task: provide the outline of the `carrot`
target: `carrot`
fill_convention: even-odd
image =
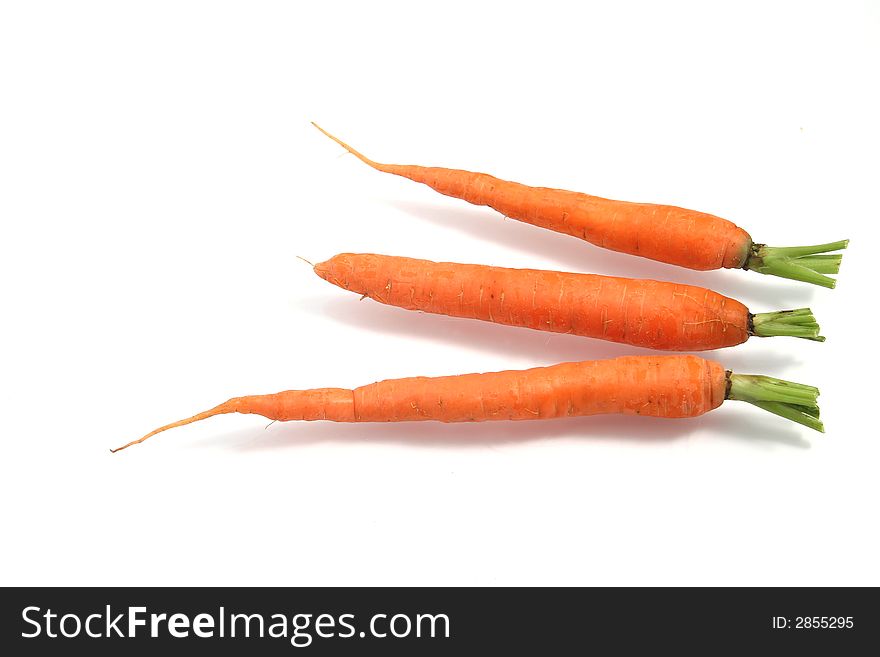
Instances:
[[[728,220],[709,214],[668,205],[618,201],[565,190],[529,186],[499,179],[487,174],[444,168],[377,163],[313,123],[317,129],[375,170],[401,176],[426,185],[443,194],[495,209],[507,217],[577,237],[607,249],[639,256],[696,270],[712,270],[722,268],[740,268],[833,288],[836,281],[826,274],[838,274],[842,256],[838,254],[817,255],[846,248],[848,240],[819,245],[798,247],[773,247],[755,243],[747,232]]]
[[[725,371],[720,364],[692,355],[666,356],[628,356],[614,359],[568,363],[517,371],[387,380],[350,390],[339,388],[285,391],[276,394],[236,397],[202,413],[164,426],[113,451],[137,444],[160,432],[222,414],[233,413],[257,414],[274,421],[325,420],[340,422],[389,422],[412,421],[471,422],[494,420],[527,420],[618,413],[670,418],[696,417],[718,407],[726,398],[745,401],[822,432],[816,400],[819,392],[816,388],[762,376],[738,375]]]
[[[809,308],[752,315],[744,304],[702,287],[658,281],[525,269],[512,269],[470,264],[448,263],[373,254],[340,254],[314,266],[314,271],[328,282],[385,304],[448,316],[472,318],[495,323],[596,338],[648,348],[682,351],[700,351],[743,344],[750,336],[789,336],[825,341]]]

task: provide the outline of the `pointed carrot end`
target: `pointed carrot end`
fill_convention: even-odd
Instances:
[[[115,453],[129,447],[143,442],[153,436],[164,431],[209,418],[216,415],[234,412],[237,410],[236,399],[232,399],[209,410],[185,419],[165,425],[152,431],[139,439],[131,441],[115,449],[111,448],[111,453]]]
[[[311,120],[311,124],[323,134],[335,142],[347,151],[355,156],[369,166],[378,170],[383,170],[384,165],[382,165],[372,160],[321,127],[315,122]]]
[[[347,150],[352,150],[347,145],[330,133],[324,129],[314,121],[309,122],[318,130],[323,134],[334,141],[343,146]]]

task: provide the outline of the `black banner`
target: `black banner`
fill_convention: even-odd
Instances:
[[[625,652],[650,647],[682,653],[711,654],[721,650],[766,651],[823,650],[842,655],[878,644],[880,612],[874,589],[706,589],[390,588],[180,588],[8,588],[2,590],[2,647],[6,654],[47,654],[81,648],[91,655],[131,654],[192,655],[193,650],[235,654],[446,654],[477,650],[526,652],[611,650]]]

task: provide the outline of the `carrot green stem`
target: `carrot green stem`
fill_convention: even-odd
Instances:
[[[796,259],[796,262],[802,266],[808,267],[819,273],[826,274],[838,274],[843,254],[829,254],[825,255],[803,256]]]
[[[817,401],[819,390],[815,387],[760,375],[741,375],[730,373],[728,377],[729,383],[726,399],[745,401],[770,412],[823,433],[824,427],[819,417],[819,409]]]
[[[810,308],[803,308],[795,310],[788,310],[751,315],[751,334],[759,337],[786,336],[802,338],[821,342],[825,342],[825,337],[819,334],[820,328]]]
[[[812,246],[790,247],[771,247],[761,244],[753,244],[750,255],[744,267],[761,273],[810,283],[834,289],[836,281],[826,274],[838,274],[842,254],[819,255],[831,251],[843,250],[847,247],[849,240],[841,241]]]

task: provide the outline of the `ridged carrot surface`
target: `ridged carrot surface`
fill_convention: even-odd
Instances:
[[[567,363],[524,370],[436,377],[416,377],[381,381],[351,390],[335,389],[282,393],[261,397],[246,397],[237,402],[241,408],[277,420],[329,420],[345,422],[391,422],[433,420],[445,422],[473,422],[491,420],[521,420],[614,413],[638,414],[661,417],[692,417],[717,407],[724,400],[725,372],[719,364],[693,356],[659,357],[624,357],[616,359]]]
[[[160,428],[123,447],[141,442],[156,433],[221,414],[234,413],[256,414],[272,420],[326,420],[338,422],[397,422],[408,421],[475,422],[493,420],[525,420],[618,413],[674,418],[698,416],[720,405],[725,398],[726,378],[722,365],[694,356],[634,356],[615,359],[567,363],[524,370],[436,377],[414,377],[381,381],[353,389],[329,388],[284,391],[276,394],[236,397],[210,410]]]
[[[385,304],[432,313],[482,320],[502,324],[583,336],[656,349],[683,351],[709,350],[741,344],[755,333],[755,318],[742,303],[705,288],[675,283],[584,274],[455,263],[439,263],[426,260],[374,254],[340,254],[314,266],[314,271],[328,282]],[[817,339],[818,327],[810,314],[796,317],[810,323],[813,339]],[[790,336],[803,328],[801,324],[786,324],[780,329]],[[758,335],[768,328],[763,315],[757,315]]]

